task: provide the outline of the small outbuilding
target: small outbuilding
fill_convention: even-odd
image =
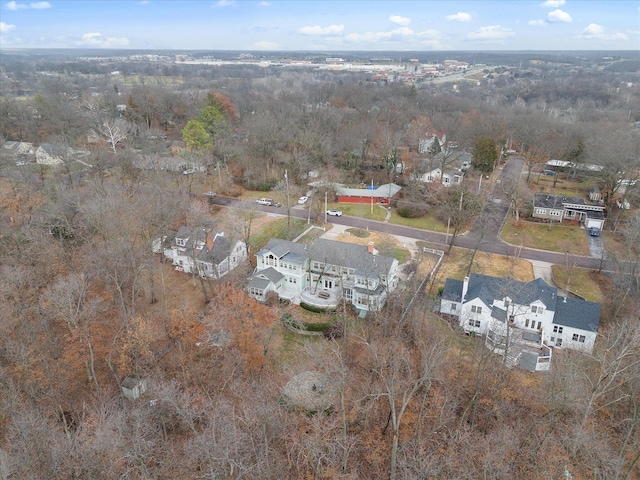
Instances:
[[[124,381],[122,382],[121,387],[122,392],[125,397],[134,400],[138,399],[141,395],[145,393],[147,389],[147,384],[146,379],[141,379],[133,377],[126,377]]]

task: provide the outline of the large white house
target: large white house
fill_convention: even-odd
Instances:
[[[224,232],[213,233],[199,227],[186,227],[181,227],[177,234],[164,236],[162,242],[158,239],[154,244],[154,251],[163,253],[165,257],[171,259],[177,270],[189,273],[194,272],[204,277],[219,278],[225,275],[242,263],[247,257],[247,250],[244,242],[230,239],[224,236]]]
[[[462,281],[447,278],[442,296],[440,312],[458,317],[460,326],[465,332],[486,336],[486,345],[497,353],[505,355],[511,364],[518,364],[530,370],[547,370],[552,350],[556,348],[578,349],[589,352],[593,349],[599,326],[600,304],[577,299],[559,296],[557,288],[552,287],[540,278],[526,282],[477,274],[473,274]]]
[[[365,246],[345,243],[319,238],[310,246],[279,239],[271,239],[266,246],[256,253],[256,268],[247,285],[247,290],[251,296],[261,301],[265,301],[269,292],[275,292],[280,297],[297,303],[302,302],[322,308],[336,308],[343,298],[361,311],[376,311],[384,306],[388,293],[396,289],[398,282],[398,260],[377,254],[372,244]]]

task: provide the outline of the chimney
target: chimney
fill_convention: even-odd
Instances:
[[[374,253],[374,242],[369,242],[368,245],[368,253],[373,255]]]
[[[469,281],[469,277],[464,277],[462,291],[461,298],[461,302],[464,302],[465,298],[468,288]]]

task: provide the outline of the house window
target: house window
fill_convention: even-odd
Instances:
[[[525,324],[525,328],[528,328],[529,326],[529,319],[526,319]]]
[[[481,314],[482,312],[482,308],[483,307],[479,306],[472,305],[471,308],[471,312],[474,313]]]
[[[457,306],[454,302],[452,305],[451,303],[451,311],[456,311]]]
[[[562,334],[563,332],[563,327],[561,326],[556,326],[558,325],[554,326],[553,331],[555,333]]]
[[[561,347],[562,343],[562,338],[558,338],[555,343],[557,347]]]
[[[536,208],[536,214],[540,214],[542,215],[546,214],[546,209],[538,208]]]
[[[507,309],[510,305],[510,303],[509,299],[505,299],[504,302],[505,309],[506,307]]]
[[[537,328],[539,331],[541,328],[541,321],[538,321]]]
[[[479,320],[469,319],[468,324],[472,327],[474,327],[479,328],[481,325],[481,321]]]
[[[553,216],[560,216],[561,214],[561,212],[556,210],[553,210],[549,213]]]
[[[581,342],[579,343],[584,343],[586,339],[585,335],[573,334],[572,339],[574,341]]]

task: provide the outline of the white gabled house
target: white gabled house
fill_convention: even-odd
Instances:
[[[263,302],[269,292],[276,292],[279,297],[298,303],[302,302],[322,308],[336,308],[343,298],[361,312],[376,311],[384,306],[389,292],[394,291],[398,283],[398,261],[394,258],[378,255],[372,245],[365,246],[343,243],[320,238],[309,246],[279,239],[271,239],[266,246],[256,253],[256,269],[250,278],[246,288],[250,295]]]
[[[486,345],[495,352],[506,356],[506,363],[511,366],[517,364],[529,370],[548,370],[553,348],[579,349],[590,353],[593,349],[599,326],[600,304],[587,301],[559,296],[557,288],[550,286],[540,278],[527,282],[476,274],[462,280],[447,279],[442,295],[440,312],[458,317],[460,326],[465,332],[486,336]]]
[[[234,240],[224,236],[224,232],[212,233],[200,227],[185,227],[180,228],[177,233],[165,235],[162,239],[157,239],[154,243],[153,250],[157,253],[162,253],[166,258],[170,259],[177,270],[189,273],[194,272],[203,277],[220,278],[225,275],[245,261],[247,257],[247,251],[245,243],[239,240]]]
[[[602,231],[605,222],[604,211],[606,206],[598,204],[588,204],[582,198],[558,196],[545,194],[536,194],[534,197],[533,212],[532,217],[561,222],[565,220],[575,220],[584,224],[585,228],[595,228]]]
[[[446,187],[458,185],[462,183],[465,173],[471,166],[472,155],[467,152],[454,152],[447,150],[436,155],[428,161],[423,161],[418,171],[413,174],[413,179],[427,183],[437,182]]]

